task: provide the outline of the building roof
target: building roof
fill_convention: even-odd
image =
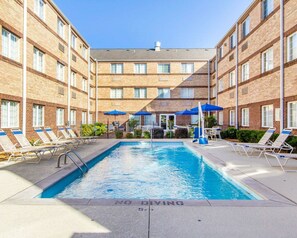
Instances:
[[[159,52],[154,49],[131,49],[91,49],[91,56],[98,61],[107,62],[114,62],[137,61],[192,61],[209,60],[215,56],[215,49],[193,48],[161,48]]]

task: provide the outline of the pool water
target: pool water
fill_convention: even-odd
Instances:
[[[95,158],[90,166],[93,166],[85,176],[78,178],[66,178],[42,193],[40,197],[73,198],[90,198],[88,199],[100,198],[145,199],[178,199],[203,200],[208,199],[231,200],[250,200],[255,198],[242,188],[236,185],[206,164],[202,159],[189,149],[182,143],[154,143],[152,144],[144,142],[121,142],[120,145],[116,146],[101,156]]]

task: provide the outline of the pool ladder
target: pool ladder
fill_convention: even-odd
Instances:
[[[64,164],[68,163],[67,162],[67,158],[69,158],[76,166],[81,172],[82,174],[83,175],[88,172],[89,168],[85,162],[83,160],[78,153],[72,150],[70,150],[64,153],[60,154],[57,163],[57,167],[55,168],[61,168],[60,163],[61,158],[64,156]],[[76,158],[82,163],[81,166],[77,162],[75,159]],[[83,167],[85,167],[85,171],[84,172]]]

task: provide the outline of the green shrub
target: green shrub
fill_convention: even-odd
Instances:
[[[137,138],[141,138],[142,134],[142,130],[140,129],[135,129],[134,132],[134,137]]]
[[[215,117],[212,115],[208,116],[207,115],[204,119],[205,123],[205,127],[207,128],[211,128],[217,125],[217,121]]]
[[[136,126],[138,125],[139,121],[135,119],[131,118],[130,120],[129,118],[128,125],[130,129],[130,131],[133,131]]]
[[[117,130],[116,132],[115,130],[115,135],[117,139],[119,139],[123,138],[123,131]]]
[[[94,128],[92,127],[95,127],[91,124],[82,124],[81,135],[84,136],[94,136]]]
[[[160,139],[164,138],[164,130],[161,128],[153,128],[152,130],[153,138],[156,139]]]
[[[165,137],[168,138],[174,138],[174,132],[172,131],[167,131]]]
[[[106,133],[107,129],[105,125],[106,124],[100,123],[95,123],[94,126],[95,135],[98,136],[102,135],[102,134]]]
[[[190,129],[188,133],[190,138],[193,138],[194,136],[194,128],[190,128]]]
[[[130,132],[126,134],[126,138],[128,139],[132,139],[133,137],[133,133]]]
[[[175,138],[188,138],[188,132],[187,128],[177,128],[175,131]]]
[[[145,131],[144,130],[143,135],[145,139],[150,139],[151,137],[151,135],[149,131]]]
[[[294,149],[294,151],[297,151],[297,136],[292,136],[288,138],[286,142],[291,145]]]
[[[237,129],[233,128],[234,127],[230,127],[226,130],[221,131],[221,135],[222,139],[228,138],[231,139],[236,139],[237,137]]]

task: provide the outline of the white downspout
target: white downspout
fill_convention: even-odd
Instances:
[[[87,108],[87,121],[89,125],[90,117],[89,119],[90,115],[90,89],[91,91],[90,84],[90,72],[91,68],[90,61],[90,48],[88,48],[88,96],[87,105],[88,103]]]
[[[210,90],[210,62],[208,59],[208,104],[210,104],[210,95],[211,91]]]
[[[216,75],[216,88],[215,86],[216,90],[216,93],[215,98],[216,96],[215,103],[217,106],[218,104],[218,48],[216,48],[216,57],[215,61]],[[218,118],[218,112],[216,112],[216,118]]]
[[[95,105],[96,121],[97,123],[98,121],[98,78],[97,76],[98,72],[98,68],[97,61],[95,58],[95,98],[96,100]]]
[[[68,32],[68,88],[67,92],[68,90],[67,96],[68,94],[67,103],[67,107],[68,117],[67,115],[68,120],[67,124],[69,127],[70,123],[70,118],[71,94],[71,26],[69,23]]]
[[[284,127],[284,1],[282,0],[280,0],[280,131],[282,131]]]
[[[27,0],[24,0],[23,3],[23,75],[22,94],[22,99],[23,97],[22,103],[23,101],[22,110],[23,110],[22,113],[23,120],[22,121],[22,131],[24,135],[26,135],[26,131],[27,119],[26,115],[27,111],[27,104],[26,106],[27,100]]]
[[[238,116],[238,37],[239,39],[238,34],[238,23],[236,23],[236,50],[235,48],[236,54],[235,52],[236,61],[235,78],[236,87],[235,90],[235,108],[236,106],[235,111],[235,125],[236,129],[239,129]]]

